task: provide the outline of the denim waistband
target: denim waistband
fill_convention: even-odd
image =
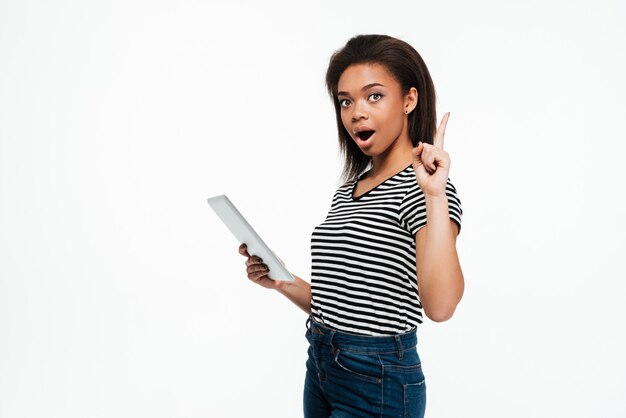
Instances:
[[[315,320],[311,315],[306,321],[307,332],[313,339],[342,350],[358,352],[375,353],[379,354],[397,352],[399,357],[403,357],[403,351],[414,348],[417,344],[417,334],[416,329],[401,334],[378,336],[372,336],[349,333],[331,328]]]

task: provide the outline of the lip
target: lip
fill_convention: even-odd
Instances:
[[[365,125],[360,125],[353,129],[353,134],[358,134],[359,132],[366,131],[373,131],[375,130]]]
[[[373,133],[367,140],[363,140],[357,135],[355,139],[357,144],[360,148],[367,148],[373,144],[373,139],[376,134],[376,132]],[[367,129],[365,130],[369,130],[371,129]]]

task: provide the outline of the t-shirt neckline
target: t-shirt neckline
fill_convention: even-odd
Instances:
[[[412,166],[411,162],[407,167],[384,180],[380,183],[375,186],[359,196],[355,197],[354,195],[354,191],[359,180],[361,180],[363,176],[370,170],[360,175],[355,181],[354,179],[350,192],[350,196],[352,201],[357,201],[359,200],[388,181],[401,174],[408,170]]]

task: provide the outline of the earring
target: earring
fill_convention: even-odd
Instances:
[[[405,113],[408,114],[408,110],[409,109],[405,110]]]

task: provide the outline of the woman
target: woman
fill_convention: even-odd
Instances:
[[[326,86],[335,106],[339,135],[339,144],[345,159],[342,185],[335,191],[327,218],[313,230],[311,242],[312,264],[311,284],[297,276],[295,282],[273,281],[267,277],[268,269],[261,259],[248,253],[244,243],[239,250],[246,258],[247,278],[262,286],[279,291],[308,314],[306,338],[310,342],[304,390],[304,417],[424,417],[427,388],[417,349],[417,328],[425,315],[437,323],[449,319],[463,295],[464,281],[455,246],[461,223],[462,207],[455,188],[449,179],[450,157],[443,148],[445,128],[449,117],[447,112],[436,130],[435,90],[427,67],[415,49],[405,42],[385,35],[359,35],[350,39],[344,47],[333,54],[326,75]]]

